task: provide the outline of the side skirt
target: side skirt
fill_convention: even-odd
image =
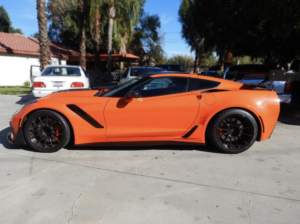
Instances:
[[[74,145],[77,146],[154,146],[171,145],[175,145],[173,146],[182,145],[187,145],[187,146],[191,145],[198,146],[203,146],[207,144],[201,143],[195,143],[183,142],[165,141],[150,141],[144,142],[140,141],[142,142],[102,142],[98,143],[82,144]]]

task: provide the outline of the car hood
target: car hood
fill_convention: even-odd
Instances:
[[[98,92],[98,90],[81,89],[79,90],[64,90],[56,92],[53,93],[45,97],[45,98],[62,97],[93,97],[96,92]]]

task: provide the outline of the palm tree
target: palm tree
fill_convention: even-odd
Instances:
[[[126,53],[126,47],[128,40],[128,35],[132,36],[133,25],[137,25],[140,13],[145,2],[144,0],[111,0],[109,6],[109,10],[108,17],[109,21],[108,34],[108,60],[107,58],[109,79],[110,81],[111,65],[112,42],[113,40],[113,31],[118,32],[114,35],[120,37],[121,43],[120,52]],[[117,26],[118,24],[117,29],[113,29],[114,23],[115,18],[116,20],[116,15],[118,20]],[[120,32],[122,28],[124,32]]]
[[[109,83],[111,80],[110,76],[111,72],[111,62],[112,46],[113,28],[114,18],[115,20],[116,15],[115,0],[111,0],[111,4],[110,4],[108,16],[109,20],[108,35],[108,56],[107,61],[108,65],[108,69]]]
[[[105,16],[106,16],[104,12],[105,8],[104,6],[105,4],[110,2],[110,0],[89,0],[89,15],[88,15],[92,39],[93,48],[95,60],[95,70],[99,72],[100,72],[101,68],[100,63],[100,50],[101,30],[101,20],[103,20]]]
[[[85,20],[84,11],[84,0],[78,0],[78,4],[77,13],[78,19],[79,37],[79,52],[80,54],[79,59],[79,63],[86,71],[86,38],[85,33],[84,18]]]
[[[45,67],[47,67],[50,63],[51,59],[50,54],[50,49],[48,37],[47,28],[47,24],[46,7],[45,0],[37,0],[37,10],[38,14],[37,14],[39,30],[40,42],[40,57],[41,71],[43,71]]]

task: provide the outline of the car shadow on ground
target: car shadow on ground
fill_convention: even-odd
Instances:
[[[292,125],[296,125],[300,126],[300,106],[298,105],[285,104],[281,104],[280,109],[280,114],[278,120],[280,122],[284,124]]]
[[[34,151],[27,146],[12,145],[8,142],[7,137],[8,133],[12,130],[10,129],[12,128],[8,127],[0,131],[0,145],[1,145],[5,148],[11,150],[18,150],[23,149],[27,151]]]
[[[171,150],[182,151],[186,150],[193,151],[200,151],[212,153],[223,154],[218,151],[212,147],[201,144],[202,145],[188,145],[182,144],[178,145],[166,144],[157,144],[153,145],[145,145],[141,146],[141,145],[121,146],[104,146],[106,145],[100,146],[74,146],[69,146],[65,147],[66,149],[71,150],[81,150],[88,151],[105,150],[109,151],[110,150],[115,151],[113,150],[125,151],[129,151],[150,150]]]
[[[38,99],[36,98],[31,94],[27,94],[29,95],[19,95],[20,99],[15,103],[18,104],[22,105],[33,100]]]
[[[89,151],[116,151],[114,150],[123,151],[129,151],[150,150],[175,150],[180,151],[187,150],[191,151],[193,150],[207,152],[212,153],[216,153],[221,154],[221,153],[213,148],[213,147],[205,145],[170,145],[172,144],[164,145],[158,144],[154,145],[144,146],[108,146],[104,145],[100,146],[75,146],[71,144],[65,147],[65,149],[72,151],[80,150]],[[17,145],[11,145],[7,140],[7,134],[12,130],[10,129],[12,128],[8,127],[0,131],[0,145],[3,145],[3,147],[9,150],[17,150],[34,151],[29,146],[25,145],[26,146],[22,145],[21,146]]]

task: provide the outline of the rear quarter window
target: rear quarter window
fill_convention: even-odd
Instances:
[[[218,87],[220,84],[220,82],[213,81],[201,79],[190,78],[189,87],[189,91],[195,91],[199,90],[210,89]]]

